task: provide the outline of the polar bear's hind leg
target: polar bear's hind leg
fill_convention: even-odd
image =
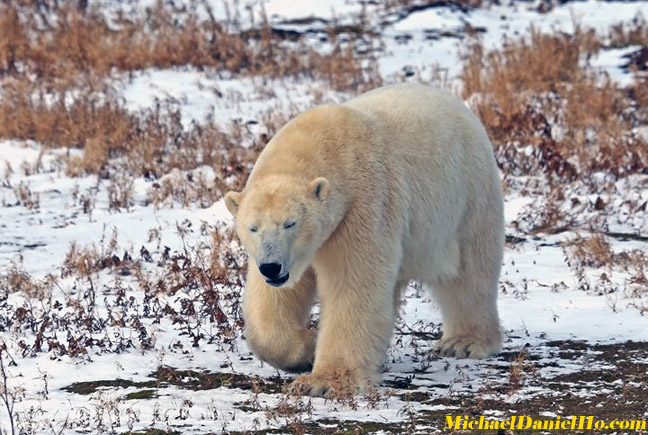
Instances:
[[[492,228],[468,238],[465,244],[458,252],[460,256],[457,274],[452,279],[438,279],[430,283],[442,312],[443,322],[443,336],[437,344],[437,348],[442,356],[452,356],[464,358],[482,359],[500,351],[502,336],[497,307],[498,279],[501,265],[503,236],[499,230]]]

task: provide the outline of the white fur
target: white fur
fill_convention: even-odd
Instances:
[[[339,106],[321,106],[300,115],[281,129],[260,155],[243,193],[228,193],[226,204],[236,216],[237,231],[251,257],[244,307],[247,340],[258,357],[281,369],[300,369],[314,362],[312,374],[300,377],[295,383],[312,394],[321,394],[344,378],[356,390],[378,381],[378,369],[389,346],[401,291],[411,279],[417,280],[432,288],[442,310],[444,333],[438,345],[442,355],[482,358],[500,350],[501,336],[496,302],[504,239],[502,192],[491,145],[483,126],[461,101],[441,90],[418,85],[404,84],[379,88]],[[246,227],[253,224],[274,237],[280,252],[272,250],[291,277],[282,288],[270,287],[259,273],[255,259],[266,256]],[[306,326],[315,292],[322,304],[318,337]],[[289,219],[298,221],[293,233],[278,228]]]

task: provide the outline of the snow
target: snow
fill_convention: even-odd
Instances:
[[[108,212],[106,202],[106,182],[92,178],[70,179],[60,174],[39,174],[26,177],[34,190],[40,194],[41,205],[38,213],[26,212],[20,207],[2,208],[3,239],[14,241],[18,246],[3,247],[0,255],[5,265],[20,251],[26,271],[41,276],[57,267],[70,243],[99,244],[105,231],[117,230],[119,247],[147,246],[153,254],[157,249],[147,240],[148,229],[157,228],[162,236],[162,244],[180,249],[180,241],[175,229],[177,222],[190,222],[195,229],[203,222],[224,222],[231,225],[231,219],[221,200],[206,209],[166,208],[158,211],[136,204],[127,212]],[[506,250],[502,280],[513,283],[513,288],[527,287],[524,297],[509,293],[501,294],[499,305],[503,326],[509,338],[504,349],[519,350],[528,345],[540,349],[546,342],[556,340],[574,340],[598,343],[616,343],[628,341],[648,341],[646,318],[624,298],[611,302],[611,296],[600,296],[577,289],[575,280],[562,251],[556,244],[568,235],[541,238]],[[66,419],[81,420],[91,402],[92,412],[110,414],[112,400],[121,400],[121,430],[126,430],[128,411],[136,414],[135,428],[142,428],[155,421],[154,408],[145,400],[123,401],[125,396],[143,388],[108,389],[84,397],[61,389],[77,382],[116,378],[139,382],[150,381],[149,374],[162,364],[182,369],[222,371],[269,377],[277,371],[251,357],[241,361],[241,356],[251,355],[243,340],[237,340],[237,351],[227,350],[218,345],[204,345],[187,353],[173,351],[174,344],[182,340],[173,324],[165,320],[153,329],[156,350],[142,353],[135,351],[118,354],[97,354],[88,359],[60,358],[19,358],[18,367],[11,369],[13,382],[19,382],[28,393],[24,401],[18,402],[18,409],[24,412],[35,405],[46,418],[60,423]],[[228,430],[250,430],[270,424],[263,411],[241,412],[237,404],[251,400],[252,393],[228,388],[188,392],[173,385],[156,389],[155,406],[174,416],[189,415],[181,420],[190,434],[224,427]],[[423,373],[416,374],[415,385],[438,397],[444,397],[454,391],[472,391],[489,378],[489,368],[502,363],[496,361],[478,362],[445,358],[431,361]],[[438,325],[442,317],[425,291],[419,298],[412,289],[408,294],[402,320],[410,326],[421,320]],[[400,399],[392,396],[379,410],[335,411],[338,419],[404,421],[401,409],[407,405]],[[92,220],[77,216],[80,207],[65,200],[76,184],[85,189],[96,189],[98,200]],[[405,348],[395,344],[389,353],[397,362],[390,365],[384,379],[406,378],[413,369]],[[506,205],[506,216],[509,223],[528,205],[528,198],[512,198]],[[312,399],[312,419],[330,417],[332,405],[321,399]],[[564,365],[559,368],[541,369],[540,374],[548,377],[579,371],[580,364]],[[280,403],[276,395],[261,393],[256,400],[271,407]],[[2,334],[11,349],[15,349],[19,334]],[[41,398],[44,383],[41,373],[47,374],[49,392],[47,399]],[[188,243],[192,245],[200,242],[200,234],[190,234]],[[453,407],[434,404],[429,409],[451,411]],[[27,150],[25,158],[35,157],[32,149],[13,146],[17,150]],[[149,184],[139,179],[135,189],[144,190]],[[524,393],[527,398],[544,392],[528,390]],[[40,244],[37,249],[23,249],[26,244]],[[67,220],[71,225],[61,227],[54,224]],[[646,243],[633,242],[640,249],[646,249]],[[110,282],[113,278],[105,275],[100,282]],[[18,305],[20,297],[11,295],[11,300]],[[520,398],[514,395],[508,399],[513,403]],[[419,410],[428,409],[427,405],[417,405]],[[121,333],[129,335],[128,328],[122,328]],[[183,402],[191,400],[191,408]],[[60,284],[66,289],[70,282]],[[618,305],[613,312],[611,303]]]
[[[567,2],[544,14],[539,13],[533,3],[519,2],[512,7],[505,5],[494,5],[486,8],[470,11],[462,11],[456,8],[433,8],[413,13],[386,28],[384,33],[386,40],[392,40],[391,46],[392,56],[387,56],[380,59],[381,73],[387,77],[400,74],[404,65],[425,71],[430,68],[430,64],[434,64],[450,78],[456,77],[460,71],[462,51],[467,49],[467,39],[454,37],[438,38],[428,38],[428,35],[437,35],[441,32],[450,31],[460,35],[465,27],[486,30],[478,34],[486,50],[500,47],[507,40],[524,35],[528,35],[531,29],[543,32],[563,32],[573,34],[577,26],[587,29],[594,29],[603,35],[613,25],[629,21],[638,15],[647,15],[646,6],[644,2],[626,2],[616,1],[604,2],[589,0],[590,1]],[[622,77],[622,85],[626,84],[628,79],[617,67],[625,51],[611,51],[597,64],[616,77]],[[408,34],[412,38],[405,45],[393,42],[404,34]]]
[[[15,173],[20,170],[22,165],[25,164],[32,166],[37,162],[40,154],[40,147],[36,144],[20,143],[12,141],[0,141],[0,163],[4,162],[3,169],[3,177],[9,177],[11,172]],[[8,166],[11,170],[6,170]]]
[[[404,19],[397,22],[393,26],[393,30],[401,32],[410,31],[417,31],[423,29],[457,29],[462,27],[467,23],[466,18],[467,14],[457,10],[450,10],[442,8],[436,8],[430,10],[414,13]]]
[[[210,116],[223,125],[233,122],[241,122],[246,125],[251,121],[258,121],[267,113],[289,110],[296,113],[305,109],[313,104],[314,96],[321,92],[325,86],[324,82],[312,81],[307,83],[299,82],[289,79],[223,78],[221,73],[212,70],[198,71],[191,69],[178,69],[162,70],[151,69],[136,72],[118,80],[120,96],[124,99],[127,108],[135,112],[144,111],[162,102],[180,111],[183,127],[188,128],[193,122],[202,123]],[[325,102],[340,101],[340,96],[333,92],[328,92]]]
[[[633,74],[623,68],[627,63],[628,59],[624,57],[642,48],[639,46],[630,46],[622,48],[601,50],[594,58],[590,60],[590,64],[594,67],[606,72],[613,81],[624,87],[631,85],[634,81]]]
[[[216,78],[209,78],[206,74],[202,74],[195,71],[169,70],[148,70],[137,74],[122,88],[125,101],[128,108],[135,111],[153,107],[159,101],[171,101],[181,108],[183,125],[186,127],[194,120],[201,122],[205,120],[208,114],[214,110],[214,100],[218,99],[217,88],[215,87],[218,82]]]
[[[347,16],[352,14],[360,12],[362,5],[358,2],[354,2],[347,0],[313,0],[309,1],[291,0],[268,0],[270,1],[261,2],[267,14],[271,17],[286,20],[290,20],[314,17],[328,19]]]
[[[154,350],[91,354],[80,358],[50,356],[20,357],[19,342],[28,331],[2,331],[2,337],[18,365],[10,368],[10,385],[24,388],[25,396],[15,407],[22,415],[35,408],[36,432],[54,430],[66,420],[90,422],[78,431],[97,428],[97,416],[102,416],[105,430],[126,431],[130,421],[135,429],[173,427],[187,433],[260,429],[283,426],[286,419],[272,419],[261,409],[247,412],[240,409],[241,402],[258,400],[264,407],[274,408],[282,399],[281,395],[222,387],[214,390],[192,391],[169,384],[156,389],[155,405],[146,400],[112,402],[141,388],[109,388],[84,396],[62,390],[76,382],[118,378],[135,382],[151,381],[150,374],[162,365],[185,369],[240,374],[270,378],[279,373],[253,357],[239,333],[232,348],[217,342],[193,348],[188,337],[180,335],[177,325],[165,318],[158,324],[145,325],[154,338]],[[101,246],[114,233],[119,252],[138,252],[143,245],[157,258],[167,245],[175,253],[208,242],[199,229],[204,225],[232,227],[232,220],[221,199],[205,209],[193,204],[186,207],[171,203],[156,209],[145,202],[154,180],[134,179],[134,204],[127,210],[111,210],[108,203],[109,180],[93,176],[70,178],[64,172],[64,157],[79,154],[78,150],[45,150],[38,144],[2,140],[0,150],[0,274],[18,264],[38,280],[59,269],[71,247]],[[648,295],[628,295],[628,272],[618,269],[608,271],[619,291],[603,295],[582,289],[561,245],[584,233],[568,231],[561,234],[526,237],[523,242],[507,245],[503,266],[499,308],[506,336],[505,351],[512,352],[531,347],[542,355],[542,362],[552,358],[547,342],[559,340],[573,340],[599,344],[648,341],[647,317],[637,306],[648,306]],[[410,14],[406,18],[382,17],[374,10],[373,20],[385,19],[386,55],[379,58],[381,73],[390,81],[401,80],[405,67],[417,68],[422,78],[434,77],[435,65],[453,81],[459,72],[461,52],[467,42],[454,37],[427,38],[431,31],[459,31],[466,26],[487,29],[481,36],[487,48],[497,47],[515,35],[528,34],[531,25],[543,31],[557,30],[573,32],[575,23],[603,31],[613,24],[628,20],[647,9],[646,3],[585,1],[562,4],[546,14],[535,12],[528,3],[463,12],[453,8],[434,8]],[[266,112],[296,113],[320,101],[340,101],[349,95],[328,91],[325,84],[312,81],[233,78],[212,70],[175,69],[138,71],[130,77],[116,77],[115,85],[130,111],[143,111],[164,100],[180,110],[184,127],[212,116],[221,125],[260,119]],[[404,334],[394,337],[383,380],[393,381],[411,376],[416,389],[440,398],[477,390],[485,383],[503,382],[492,370],[509,363],[502,358],[480,361],[419,357],[408,345],[415,343],[428,351],[433,342]],[[372,421],[405,421],[408,402],[399,396],[386,396],[375,410],[361,397],[357,411],[320,399],[309,400],[314,410],[300,414],[314,420],[334,415],[341,420]],[[648,217],[629,213],[624,201],[648,201],[645,175],[618,181],[613,205],[615,212],[605,221],[610,232],[648,234]],[[345,17],[361,8],[357,2],[269,0],[263,6],[274,22],[307,17]],[[402,325],[434,334],[442,319],[429,294],[410,287],[402,314]],[[504,199],[508,236],[521,236],[511,224],[530,208],[537,207],[543,195],[512,188]],[[629,76],[620,70],[621,59],[632,47],[602,51],[591,63],[622,85],[627,85]],[[39,208],[31,210],[17,204],[16,189],[23,183],[38,198]],[[112,300],[111,285],[120,277],[113,271],[98,274],[96,287],[105,290],[97,299]],[[614,252],[648,249],[647,241],[610,240]],[[558,367],[543,367],[539,375],[547,377],[579,371],[583,364],[576,362]],[[75,295],[75,279],[61,278],[56,296]],[[458,409],[453,404],[416,404],[419,410],[448,412]],[[92,215],[84,214],[78,196],[86,194],[95,199]],[[133,329],[114,325],[106,330],[116,337],[137,335]],[[511,403],[547,391],[529,389],[508,398]],[[10,294],[8,303],[18,306],[26,302],[22,294]],[[9,430],[4,408],[0,412],[0,430]],[[588,278],[594,283],[604,270],[588,270]],[[211,1],[219,17],[226,15],[219,2]],[[396,39],[408,33],[413,38],[402,44]],[[158,232],[160,241],[151,241],[150,231]],[[182,238],[178,233],[178,225],[188,230]],[[49,393],[44,392],[43,372],[47,379]],[[131,292],[141,304],[142,294]],[[609,367],[602,363],[595,367],[604,370]],[[167,176],[183,176],[178,170]],[[571,191],[585,201],[593,200]],[[178,304],[172,296],[168,303]]]
[[[539,247],[541,243],[548,244],[558,241],[550,238],[538,243],[529,243],[522,252],[507,250],[504,261],[503,279],[512,281],[519,287],[523,278],[528,281],[528,293],[524,299],[502,296],[499,305],[503,325],[515,331],[526,330],[533,338],[544,334],[554,340],[586,340],[603,343],[607,342],[648,341],[648,329],[645,316],[641,316],[636,310],[625,306],[623,299],[617,301],[610,299],[619,295],[601,296],[572,289],[576,287],[576,283],[572,278],[561,248],[551,246]],[[610,306],[614,301],[621,307],[613,314]],[[550,290],[554,285],[558,285],[559,290],[555,291]]]

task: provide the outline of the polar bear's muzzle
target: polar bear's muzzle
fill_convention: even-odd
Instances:
[[[271,285],[275,287],[279,287],[289,280],[289,273],[285,273],[285,275],[281,276],[282,265],[278,263],[264,263],[259,265],[259,269],[261,274],[266,278],[266,282]]]

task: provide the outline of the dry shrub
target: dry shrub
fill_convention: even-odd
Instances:
[[[264,411],[265,417],[270,421],[276,421],[290,428],[291,432],[295,434],[303,434],[308,433],[308,429],[307,422],[312,420],[314,410],[311,397],[307,396],[291,394],[287,392],[283,392],[280,400],[276,406],[272,408],[266,407]]]
[[[604,171],[617,176],[646,171],[648,167],[648,146],[632,127],[637,123],[637,104],[644,104],[640,100],[631,98],[606,77],[593,74],[581,64],[599,49],[600,44],[595,34],[577,29],[574,35],[562,34],[546,35],[532,29],[529,41],[522,39],[509,43],[501,50],[485,53],[481,45],[475,43],[468,57],[462,73],[464,98],[469,99],[484,123],[494,143],[499,165],[510,174],[523,174],[545,172],[563,178],[587,178],[593,171]]]
[[[617,255],[617,259],[623,269],[629,273],[630,277],[628,281],[628,288],[631,297],[635,297],[636,298],[648,295],[648,255],[644,250],[638,249],[635,249],[621,252]]]
[[[98,3],[88,9],[79,9],[77,2],[61,1],[49,5],[49,13],[55,15],[49,19],[39,13],[39,2],[25,2],[11,0],[0,7],[0,71],[11,73],[30,72],[39,80],[70,82],[89,72],[103,77],[113,70],[130,71],[154,67],[161,68],[189,65],[199,68],[212,68],[238,74],[262,75],[268,77],[295,76],[305,74],[331,80],[333,87],[355,87],[366,82],[361,65],[362,56],[357,55],[353,41],[348,44],[334,41],[331,54],[322,54],[298,37],[295,43],[286,41],[282,32],[274,32],[263,12],[259,20],[260,27],[250,31],[241,32],[233,30],[236,26],[211,19],[200,19],[198,13],[190,8],[183,12],[158,2],[142,16],[125,17],[109,22],[101,11]],[[350,76],[340,81],[342,75]]]
[[[209,271],[210,275],[217,278],[219,282],[226,284],[235,286],[241,284],[239,280],[241,276],[246,276],[248,264],[242,246],[236,240],[235,233],[233,228],[224,227],[211,231],[211,243],[210,248],[211,256],[209,262]]]
[[[523,350],[510,360],[509,379],[509,395],[516,394],[528,380],[536,378],[538,375],[538,369],[532,360],[530,360],[528,352]]]
[[[57,282],[57,278],[50,274],[41,279],[35,279],[28,273],[24,269],[20,263],[13,263],[5,269],[3,275],[0,275],[0,299],[4,299],[8,294],[20,292],[28,299],[33,299],[42,301],[50,297],[52,290]]]
[[[0,103],[0,137],[24,140],[33,140],[50,147],[72,147],[85,148],[82,167],[88,172],[98,172],[111,154],[124,150],[137,126],[136,118],[118,105],[115,98],[101,91],[90,88],[84,90],[63,87],[55,94],[47,94],[36,85],[24,80],[6,83]]]
[[[207,290],[218,293],[217,286],[224,286],[230,291],[238,291],[242,285],[241,278],[245,273],[247,267],[246,260],[242,247],[234,240],[234,232],[232,228],[224,227],[209,228],[205,226],[201,229],[201,233],[211,237],[211,243],[207,245],[198,245],[189,250],[184,239],[184,230],[179,223],[178,231],[185,247],[183,252],[170,252],[169,248],[165,247],[157,258],[157,266],[163,268],[162,274],[154,276],[155,280],[150,280],[151,277],[137,271],[138,285],[149,295],[174,295],[178,292]],[[154,262],[154,255],[142,248],[140,255],[143,261],[150,263]]]
[[[109,211],[119,211],[122,209],[129,210],[134,204],[133,192],[134,190],[134,184],[132,178],[127,175],[122,173],[110,175],[110,183],[107,189],[108,191],[108,207]]]
[[[72,242],[67,252],[60,270],[60,274],[62,278],[71,277],[79,278],[89,283],[92,288],[92,279],[103,270],[112,270],[117,272],[121,275],[129,275],[140,268],[140,261],[133,259],[133,255],[128,250],[124,250],[123,254],[119,256],[118,249],[118,232],[116,227],[113,227],[109,237],[106,233],[105,225],[103,231],[99,245],[95,246],[94,244],[79,248],[76,243]]]
[[[648,257],[644,250],[638,249],[621,250],[615,253],[607,238],[602,234],[595,234],[587,239],[579,238],[565,244],[565,252],[568,264],[573,270],[580,289],[586,291],[592,290],[599,294],[615,293],[622,289],[625,296],[633,300],[627,306],[633,306],[642,312],[646,311],[642,301],[648,294]],[[591,284],[587,273],[587,269],[605,269],[598,276],[595,282]],[[617,284],[619,280],[613,280],[614,275],[622,271],[626,276],[622,279],[623,285]]]
[[[467,98],[476,93],[488,93],[497,103],[499,110],[508,117],[519,110],[520,103],[525,101],[526,94],[550,91],[557,91],[556,87],[582,72],[579,66],[579,58],[581,54],[593,54],[598,47],[595,35],[590,32],[576,32],[574,36],[565,34],[553,35],[544,34],[532,28],[529,41],[522,39],[507,43],[502,50],[485,53],[479,44],[474,45],[462,73],[464,96]]]
[[[205,201],[213,200],[229,189],[241,187],[258,153],[273,130],[261,137],[245,138],[239,133],[241,143],[234,140],[232,131],[224,131],[211,117],[202,125],[194,124],[188,129],[182,126],[180,112],[166,104],[159,104],[140,113],[130,113],[120,106],[120,102],[108,89],[101,91],[91,88],[73,90],[69,88],[56,95],[29,97],[39,90],[21,81],[17,87],[7,86],[0,104],[0,137],[36,141],[48,147],[67,147],[83,149],[83,155],[67,157],[67,173],[72,176],[95,174],[111,179],[111,208],[117,210],[128,207],[132,202],[124,171],[133,176],[144,176],[155,179],[175,169],[186,171],[203,166],[212,167],[218,176],[212,181],[203,180],[196,195],[182,195],[179,188],[165,190],[157,200],[171,196],[185,204],[198,200],[207,205]],[[266,127],[277,127],[270,116],[266,123]],[[20,195],[20,200],[29,199],[26,195]],[[28,201],[36,207],[38,201]],[[240,146],[251,142],[251,147]]]
[[[183,129],[178,110],[163,103],[137,114],[127,112],[121,101],[107,85],[114,72],[182,66],[209,68],[236,76],[258,75],[269,78],[306,76],[328,81],[332,88],[359,91],[381,82],[372,53],[373,36],[361,27],[345,29],[348,37],[340,38],[341,29],[332,27],[328,35],[329,49],[325,53],[298,35],[292,40],[272,29],[264,14],[254,20],[259,24],[252,30],[240,31],[234,21],[216,22],[206,2],[200,4],[207,9],[209,18],[201,19],[195,2],[181,10],[159,1],[144,14],[126,18],[118,15],[109,21],[101,11],[98,3],[89,8],[76,1],[38,2],[10,0],[0,5],[0,83],[3,89],[0,104],[0,138],[33,140],[49,147],[83,148],[83,157],[69,157],[67,168],[69,175],[98,174],[105,178],[111,178],[108,160],[118,165],[118,171],[127,170],[131,175],[157,178],[174,169],[186,171],[202,166],[211,166],[218,175],[209,189],[206,182],[198,188],[211,199],[228,189],[241,187],[258,152],[276,129],[276,114],[263,122],[270,129],[261,137],[242,140],[240,126],[219,126],[212,117],[202,124]],[[166,192],[161,197],[172,195],[184,203],[194,200],[176,192]]]
[[[189,172],[183,172],[177,169],[175,169],[165,175],[152,185],[148,193],[148,199],[153,204],[156,209],[166,204],[172,207],[175,200],[184,208],[190,204],[195,203],[204,208],[211,206],[220,196],[220,189],[215,189],[215,177],[207,174],[203,171],[198,170]]]
[[[99,254],[95,247],[87,247],[83,249],[79,249],[75,243],[72,243],[69,248],[62,266],[61,275],[63,277],[73,276],[86,277],[91,276],[103,267],[98,267],[99,261]]]
[[[622,23],[612,26],[608,34],[608,41],[607,45],[612,48],[620,48],[635,45],[644,45],[648,44],[648,23],[643,15],[638,14],[629,23]]]
[[[607,268],[611,268],[614,264],[615,257],[610,245],[604,236],[600,234],[595,234],[587,240],[579,239],[570,244],[573,246],[570,258],[575,260],[585,267],[599,268],[603,267]]]
[[[44,280],[34,280],[19,263],[5,269],[0,276],[0,331],[30,331],[17,343],[23,357],[48,351],[53,356],[87,357],[90,351],[119,353],[137,347],[148,351],[154,348],[156,334],[154,326],[164,318],[171,319],[179,334],[188,336],[195,347],[206,341],[236,348],[236,340],[243,328],[240,304],[241,272],[245,266],[245,258],[241,249],[234,243],[232,229],[212,228],[206,224],[201,230],[207,237],[212,230],[212,244],[190,247],[183,237],[184,252],[171,252],[169,247],[160,247],[150,252],[142,245],[138,256],[132,249],[123,251],[118,244],[116,230],[110,235],[104,234],[99,245],[92,245],[80,248],[72,244],[59,271],[61,278],[75,281],[68,291],[53,291],[57,285],[57,279],[49,274]],[[9,294],[19,292],[26,298],[23,303],[9,300]],[[132,297],[133,291],[142,293],[143,300]],[[97,297],[102,299],[101,309],[97,308]],[[42,303],[33,304],[34,298]],[[123,276],[133,276],[127,281]]]
[[[28,39],[24,27],[20,21],[19,15],[16,8],[9,8],[0,6],[0,72],[9,73],[17,71],[17,62],[25,57],[29,49]]]
[[[633,86],[629,90],[630,99],[631,98],[636,101],[636,114],[639,120],[640,120],[644,123],[648,122],[648,75],[635,75],[635,81]]]
[[[40,206],[40,199],[38,194],[32,192],[28,185],[22,182],[18,186],[13,188],[14,192],[19,204],[23,206],[29,210],[35,211],[39,210]]]
[[[128,252],[124,253],[123,257],[118,256],[116,251],[117,241],[117,234],[115,230],[107,244],[102,242],[100,249],[93,245],[87,246],[79,249],[75,243],[71,244],[67,253],[61,269],[61,277],[76,277],[91,281],[94,276],[101,271],[106,269],[121,268],[138,268],[137,264],[132,259]]]
[[[539,201],[528,206],[519,214],[517,219],[511,222],[511,227],[518,231],[521,231],[527,234],[536,234],[540,233],[555,234],[560,233],[573,228],[576,223],[576,217],[564,210],[562,206],[565,200],[565,196],[561,185],[557,183],[550,183],[549,190]]]
[[[196,348],[204,338],[210,342],[219,342],[233,346],[237,346],[235,341],[243,326],[240,302],[241,277],[245,267],[245,258],[241,249],[233,241],[232,229],[214,228],[212,234],[211,246],[201,245],[189,249],[183,235],[183,230],[179,225],[178,230],[183,240],[184,252],[171,252],[167,246],[160,254],[151,254],[142,247],[140,254],[145,262],[155,263],[158,269],[152,274],[139,267],[133,271],[138,285],[145,295],[145,300],[156,307],[150,315],[156,318],[170,316],[174,324],[178,324],[182,335],[190,336]],[[206,227],[200,230],[207,234]]]

